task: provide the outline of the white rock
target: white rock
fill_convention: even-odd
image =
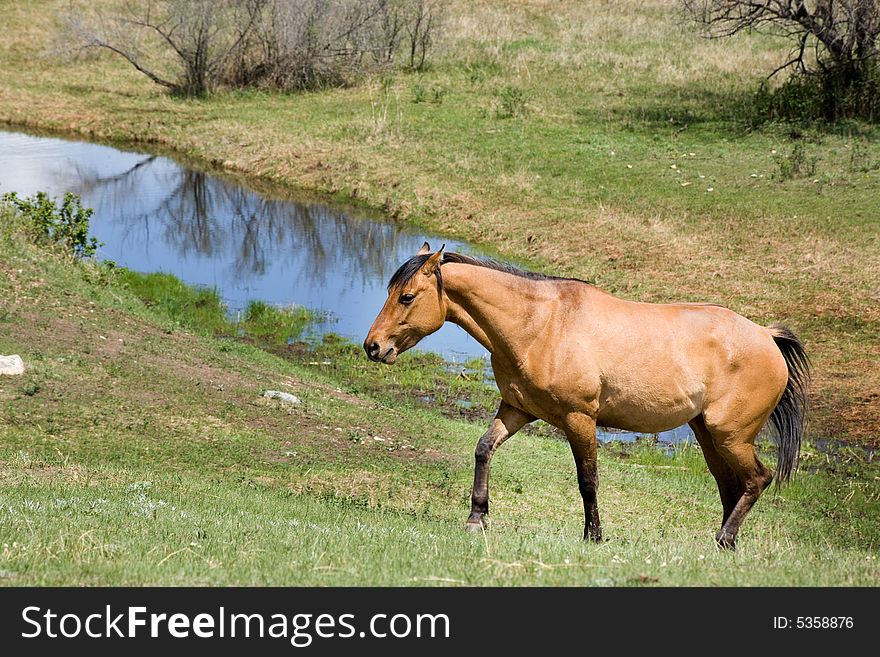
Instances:
[[[266,390],[262,395],[263,397],[278,400],[284,403],[292,405],[298,405],[302,402],[299,398],[292,394],[275,390]]]
[[[0,355],[0,375],[22,375],[25,371],[24,363],[19,355],[4,356]]]

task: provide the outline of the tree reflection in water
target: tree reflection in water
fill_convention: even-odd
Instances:
[[[405,259],[415,253],[424,239],[447,242],[447,249],[470,250],[462,244],[402,231],[393,225],[320,204],[312,204],[266,197],[223,178],[187,168],[164,157],[124,154],[129,156],[109,173],[96,161],[80,159],[63,168],[65,180],[75,176],[84,203],[94,208],[93,232],[105,245],[101,255],[138,271],[169,271],[187,282],[216,287],[233,311],[253,299],[282,304],[294,303],[330,312],[339,320],[330,328],[354,339],[361,338],[385,297],[384,286],[394,269]],[[459,329],[447,327],[427,347],[458,355],[483,355],[483,349]]]
[[[398,252],[402,234],[392,226],[361,218],[320,205],[265,198],[236,184],[202,172],[173,165],[155,156],[147,156],[122,172],[102,177],[82,166],[78,167],[82,196],[100,197],[101,215],[112,217],[123,228],[132,242],[140,242],[157,233],[180,259],[193,253],[210,258],[232,253],[234,258],[230,265],[232,275],[242,278],[265,274],[267,260],[279,253],[307,254],[311,264],[306,269],[311,284],[326,285],[328,275],[335,279],[342,270],[350,280],[387,279],[398,264],[387,256]],[[145,205],[139,191],[144,185],[144,175],[155,181],[147,186],[165,190],[158,202]]]

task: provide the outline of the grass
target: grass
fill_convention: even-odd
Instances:
[[[712,539],[721,515],[715,486],[696,447],[683,445],[670,455],[643,445],[602,447],[600,505],[607,541],[601,545],[583,544],[581,505],[568,446],[542,430],[514,438],[495,456],[492,473],[492,527],[482,536],[461,530],[469,507],[473,447],[485,424],[447,415],[416,401],[417,375],[397,379],[397,385],[367,385],[368,376],[338,342],[324,344],[318,367],[256,347],[250,340],[221,339],[172,318],[166,305],[145,303],[125,273],[33,246],[8,207],[0,213],[0,353],[20,353],[28,366],[24,376],[0,378],[0,579],[5,585],[309,585],[876,586],[880,581],[876,557],[880,526],[880,487],[876,465],[859,452],[825,465],[820,454],[808,448],[803,469],[789,488],[765,493],[742,530],[736,554],[717,552]],[[467,391],[470,381],[452,373],[443,375],[426,360],[421,377],[435,377],[457,395]],[[302,402],[288,406],[260,396],[266,388],[290,391]],[[374,376],[401,376],[376,366]]]
[[[466,417],[487,422],[497,409],[497,389],[487,381],[492,369],[481,359],[473,359],[455,366],[448,364],[440,355],[429,353],[413,353],[395,368],[377,368],[364,358],[362,347],[331,333],[325,334],[319,343],[307,336],[308,329],[321,315],[302,307],[280,308],[258,301],[250,302],[238,321],[232,320],[216,290],[186,285],[172,275],[164,273],[145,274],[124,269],[113,272],[114,284],[126,289],[168,321],[167,331],[182,328],[204,335],[227,339],[231,338],[254,345],[310,370],[340,381],[347,392],[355,395],[364,393],[391,405],[402,399],[421,408],[436,407],[452,418]]]
[[[161,278],[143,279],[35,249],[7,213],[0,224],[0,353],[20,353],[29,367],[24,377],[0,380],[0,582],[8,585],[163,584],[616,585],[877,586],[880,480],[874,460],[855,450],[834,461],[809,445],[793,485],[764,495],[742,528],[736,554],[715,552],[712,539],[721,515],[717,492],[698,450],[686,446],[669,455],[642,447],[601,447],[599,501],[607,542],[597,546],[581,543],[581,507],[568,447],[543,428],[514,438],[495,456],[492,473],[492,528],[484,535],[464,535],[475,443],[493,400],[472,374],[445,373],[432,356],[404,359],[393,368],[374,368],[350,345],[332,340],[309,350],[274,332],[274,310],[256,308],[249,340],[215,338],[231,334],[216,297]],[[68,63],[53,57],[54,13],[67,3],[0,3],[7,30],[0,46],[0,121],[16,126],[167,149],[255,182],[301,187],[382,208],[387,216],[477,242],[499,255],[548,272],[579,276],[629,299],[718,301],[761,322],[786,321],[807,343],[816,371],[812,437],[840,437],[875,447],[880,439],[878,288],[880,284],[880,150],[874,125],[765,125],[749,109],[760,80],[788,52],[785,43],[747,34],[730,43],[699,41],[677,21],[674,1],[657,1],[620,3],[452,2],[441,50],[426,73],[302,95],[228,92],[201,101],[170,98],[124,64],[103,55]],[[289,390],[303,401],[294,408],[260,397],[263,389]]]
[[[42,461],[20,452],[4,463],[4,477],[3,524],[16,538],[3,537],[2,572],[6,583],[46,585],[96,584],[135,585],[523,585],[634,586],[653,585],[754,585],[861,586],[877,584],[877,565],[870,550],[838,535],[826,543],[820,535],[804,541],[805,527],[794,537],[788,527],[796,524],[799,511],[790,512],[779,498],[770,504],[737,554],[721,554],[701,543],[683,516],[714,518],[713,509],[687,503],[644,518],[644,510],[606,505],[611,541],[597,547],[580,543],[577,519],[540,516],[528,510],[518,511],[502,492],[495,526],[482,537],[463,533],[460,514],[429,505],[416,511],[401,509],[385,497],[353,499],[331,494],[305,495],[261,482],[243,484],[218,477],[101,465],[86,467],[55,461]],[[703,491],[698,483],[693,491],[657,471],[618,464],[611,467],[609,487],[626,484],[643,491],[684,496]],[[553,494],[538,485],[517,496]],[[626,527],[634,514],[654,525]],[[666,467],[688,469],[688,459],[678,459]],[[794,506],[809,493],[804,489],[787,501]]]
[[[149,306],[156,307],[174,323],[193,329],[201,330],[212,335],[229,335],[232,331],[232,325],[219,295],[215,289],[198,288],[187,286],[174,276],[164,273],[143,274],[138,272],[124,270],[119,273],[119,282]]]
[[[299,306],[283,308],[270,305],[260,301],[251,301],[246,308],[241,323],[241,327],[245,334],[261,345],[284,345],[297,338],[301,337],[308,327],[320,318],[320,314]]]
[[[365,359],[362,347],[332,335],[325,335],[320,344],[294,343],[283,349],[272,349],[273,353],[309,369],[344,382],[344,389],[353,394],[365,394],[389,404],[398,403],[403,399],[419,408],[435,408],[452,418],[465,418],[487,422],[494,416],[498,403],[498,390],[487,377],[492,373],[488,363],[481,359],[473,359],[453,365],[445,361],[438,354],[413,352],[392,367],[378,369]]]
[[[258,300],[251,301],[240,318],[234,320],[230,318],[228,310],[216,290],[188,286],[172,275],[165,273],[154,273],[146,274],[123,269],[115,275],[117,284],[128,289],[148,306],[156,308],[174,324],[217,337],[243,336],[260,345],[268,347],[282,347],[301,337],[312,324],[320,318],[320,314],[302,307],[279,308]]]

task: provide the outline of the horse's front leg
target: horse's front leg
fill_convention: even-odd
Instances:
[[[568,419],[565,431],[571,447],[577,470],[579,488],[583,501],[585,517],[584,540],[601,541],[602,535],[597,502],[598,478],[596,424],[595,419],[583,414],[578,414]]]
[[[502,401],[496,415],[487,431],[482,435],[475,449],[475,469],[471,512],[464,528],[473,531],[478,531],[486,527],[486,518],[489,508],[489,493],[488,489],[489,469],[491,458],[496,449],[506,440],[535,418],[517,409]]]

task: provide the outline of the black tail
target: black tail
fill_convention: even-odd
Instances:
[[[772,325],[768,328],[773,332],[773,337],[785,360],[788,370],[788,382],[780,400],[770,417],[778,435],[777,448],[777,464],[776,481],[777,485],[789,480],[797,466],[808,407],[808,393],[810,381],[810,363],[802,343],[792,331],[781,325]]]

